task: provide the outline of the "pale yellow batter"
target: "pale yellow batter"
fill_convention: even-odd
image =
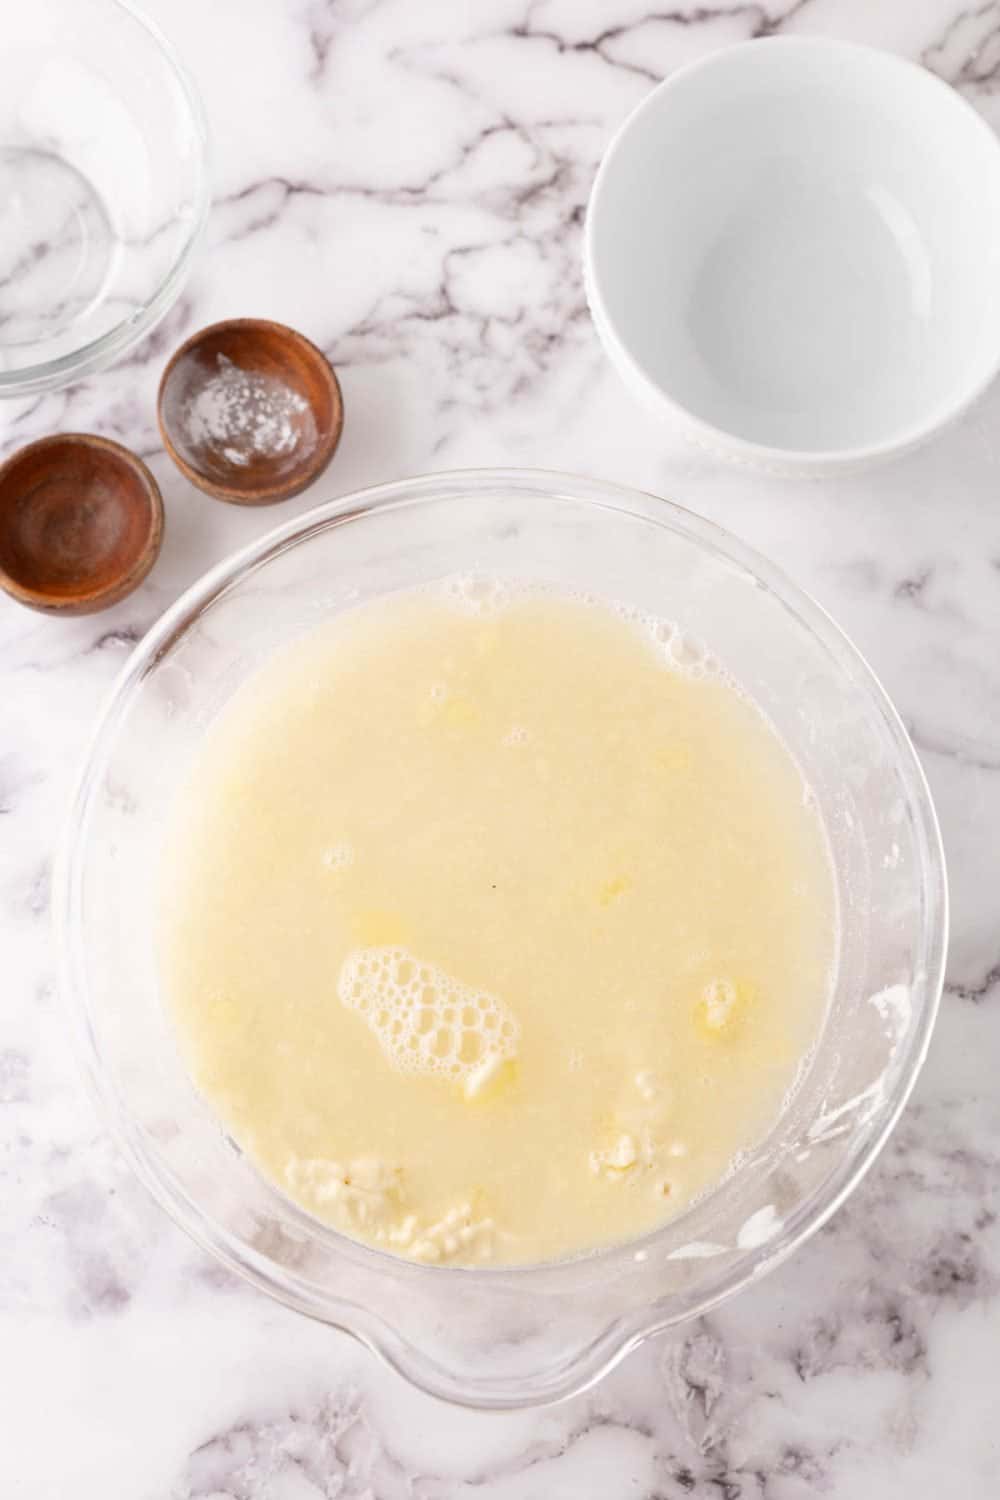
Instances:
[[[771,1128],[822,1023],[835,950],[836,906],[823,833],[794,762],[755,708],[715,671],[675,665],[669,628],[629,620],[598,603],[451,583],[431,592],[394,595],[348,614],[278,655],[239,692],[210,731],[176,816],[168,847],[163,958],[168,997],[195,1081],[229,1130],[271,1179],[312,1212],[356,1236],[426,1261],[527,1261],[562,1256],[646,1232],[720,1181],[738,1155]]]

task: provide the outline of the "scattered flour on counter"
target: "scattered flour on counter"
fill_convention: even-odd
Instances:
[[[183,412],[183,423],[189,440],[195,447],[216,449],[231,464],[245,468],[255,459],[286,456],[304,442],[315,442],[315,425],[306,399],[277,377],[241,369],[221,353],[217,359],[217,371],[189,397]]]

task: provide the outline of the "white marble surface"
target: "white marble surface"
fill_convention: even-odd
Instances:
[[[808,485],[752,478],[685,447],[630,402],[601,356],[585,310],[579,272],[580,227],[588,186],[609,133],[652,84],[682,62],[727,42],[776,30],[866,39],[923,59],[1000,125],[1000,4],[929,0],[772,0],[651,10],[631,0],[148,0],[199,78],[215,135],[216,202],[206,251],[177,309],[126,363],[67,391],[0,408],[1,451],[48,431],[86,428],[124,439],[149,459],[163,487],[169,520],[162,558],[141,592],[109,614],[71,623],[42,619],[0,598],[0,1145],[0,1496],[13,1500],[313,1500],[317,1497],[650,1500],[931,1500],[1000,1494],[997,1358],[1000,1337],[1000,650],[1000,389],[935,446],[871,476]],[[118,1160],[78,1083],[54,986],[48,891],[52,850],[65,798],[99,701],[134,639],[207,564],[294,511],[357,486],[418,471],[497,462],[566,467],[645,486],[695,507],[770,554],[830,609],[868,655],[912,728],[936,796],[951,864],[955,935],[942,1018],[916,1097],[867,1183],[824,1232],[767,1282],[681,1333],[649,1343],[591,1393],[549,1411],[489,1417],[447,1409],[411,1391],[341,1335],[292,1315],[230,1279],[168,1223]],[[327,477],[279,512],[240,512],[203,499],[173,471],[157,443],[153,392],[166,355],[186,332],[219,316],[257,313],[290,321],[322,344],[341,370],[347,413],[346,437]]]

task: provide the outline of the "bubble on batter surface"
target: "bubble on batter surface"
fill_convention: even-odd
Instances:
[[[667,666],[678,674],[695,680],[719,679],[752,704],[742,688],[700,637],[671,619],[654,614],[620,600],[609,599],[585,589],[523,581],[515,582],[482,574],[455,574],[438,581],[435,586],[452,606],[467,614],[485,616],[498,613],[518,602],[554,600],[588,605],[615,615],[646,636]]]
[[[450,604],[463,612],[476,616],[487,616],[503,610],[523,591],[516,586],[512,586],[503,580],[485,575],[471,573],[452,576],[442,581],[442,589],[445,597]]]
[[[521,1028],[505,1002],[485,991],[472,988],[397,945],[355,949],[344,961],[337,984],[340,1003],[362,1015],[392,1066],[402,1072],[438,1075],[462,1083],[474,1079],[489,1058],[502,1062],[515,1057]]]
[[[354,861],[354,849],[348,840],[342,840],[324,849],[321,858],[323,866],[330,870],[337,871],[347,869]]]

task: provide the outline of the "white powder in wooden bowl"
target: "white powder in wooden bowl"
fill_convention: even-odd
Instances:
[[[224,355],[219,354],[216,372],[188,398],[181,417],[189,444],[201,449],[211,448],[232,465],[243,467],[260,458],[280,458],[297,449],[311,448],[316,439],[315,425],[307,400],[276,376],[241,369]]]

